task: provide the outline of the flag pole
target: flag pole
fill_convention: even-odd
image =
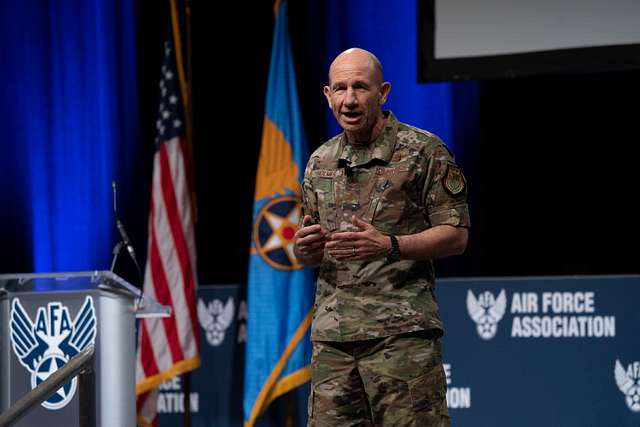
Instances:
[[[191,198],[191,203],[194,225],[197,224],[198,215],[196,201],[194,172],[193,143],[193,121],[192,108],[193,104],[192,95],[192,64],[191,59],[192,55],[191,44],[191,12],[189,0],[184,0],[185,16],[185,33],[187,48],[186,52],[187,78],[187,109],[186,113],[187,133],[187,160],[189,167],[187,171]],[[191,380],[190,371],[186,371],[183,375],[183,400],[184,412],[183,425],[186,427],[191,427],[191,407],[190,403],[191,387]]]
[[[191,68],[191,43],[190,20],[190,6],[188,0],[184,0],[184,18],[186,45],[186,62],[182,57],[182,44],[180,41],[180,29],[181,25],[177,8],[178,1],[174,0],[170,0],[176,55],[179,78],[181,82],[180,87],[182,94],[185,115],[186,129],[186,156],[188,189],[194,226],[197,222],[197,204],[196,206],[193,166],[193,129],[191,77],[192,73]],[[190,398],[191,390],[190,371],[186,371],[182,376],[183,400],[183,427],[191,427],[191,417]],[[186,74],[184,68],[185,62],[187,66]]]
[[[198,215],[195,180],[193,148],[194,144],[193,120],[192,75],[192,45],[190,0],[184,0],[185,8],[185,32],[187,48],[186,54],[187,76],[187,91],[188,95],[187,116],[187,152],[189,168],[187,177],[189,181],[193,219],[194,224],[198,224]]]

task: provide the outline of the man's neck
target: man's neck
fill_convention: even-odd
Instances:
[[[387,117],[381,112],[373,127],[367,134],[354,134],[347,132],[345,132],[349,142],[356,145],[360,145],[367,146],[377,139],[382,132],[385,126]]]

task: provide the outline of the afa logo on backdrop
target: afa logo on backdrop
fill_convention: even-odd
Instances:
[[[206,304],[201,298],[198,301],[197,311],[199,322],[205,333],[207,341],[211,346],[215,347],[221,345],[224,341],[226,329],[232,324],[235,308],[233,298],[230,297],[224,305],[219,299],[215,299]]]
[[[95,342],[97,321],[92,297],[87,296],[81,308],[72,321],[68,308],[60,302],[49,302],[46,307],[38,307],[36,314],[35,322],[33,322],[17,297],[12,302],[10,328],[11,340],[14,353],[30,375],[30,383],[32,389],[45,380],[77,354]],[[66,406],[74,396],[77,386],[77,379],[74,378],[59,389],[41,405],[50,410],[57,410]]]
[[[482,291],[476,295],[468,288],[466,300],[466,308],[471,319],[475,322],[478,335],[485,340],[490,340],[496,336],[498,325],[508,310],[510,315],[506,325],[507,334],[510,338],[541,339],[574,338],[585,338],[604,339],[616,337],[616,316],[598,311],[596,291],[590,290],[575,290],[531,291],[525,290],[514,292],[508,297],[503,288],[497,296],[489,291]]]
[[[503,318],[507,307],[507,296],[503,288],[496,298],[490,291],[485,291],[479,294],[477,298],[469,288],[466,300],[467,310],[470,317],[476,324],[477,333],[482,339],[487,340],[492,339],[496,334],[499,321]]]
[[[616,359],[614,370],[614,375],[616,383],[619,389],[625,396],[625,400],[629,409],[635,412],[640,412],[640,362],[636,361],[628,365],[626,371],[620,361]]]

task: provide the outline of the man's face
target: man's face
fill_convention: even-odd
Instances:
[[[390,84],[383,83],[381,75],[377,72],[371,60],[367,56],[348,55],[335,60],[330,69],[330,86],[324,86],[324,93],[333,112],[338,122],[350,138],[367,141],[376,122],[381,116],[381,106],[385,103]]]

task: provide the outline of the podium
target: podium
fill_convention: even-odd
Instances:
[[[110,271],[38,274],[0,275],[0,412],[5,410],[90,344],[95,343],[96,426],[115,427],[135,426],[136,413],[135,383],[136,328],[135,319],[141,317],[168,317],[171,309],[159,304],[123,279]],[[14,426],[73,426],[79,424],[78,413],[77,377],[62,387],[47,400],[24,416]]]

